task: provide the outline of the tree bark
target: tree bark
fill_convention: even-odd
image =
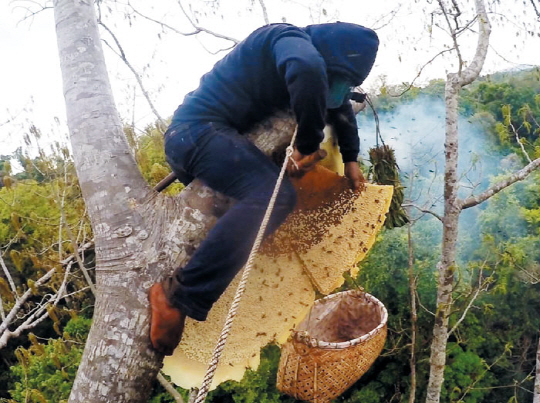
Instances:
[[[473,82],[479,75],[485,60],[489,44],[490,26],[483,0],[475,0],[479,27],[478,42],[475,55],[469,67],[462,72],[459,66],[459,73],[452,73],[448,75],[445,87],[445,97],[446,119],[444,196],[445,204],[443,222],[443,233],[441,259],[438,268],[437,306],[431,347],[430,370],[426,399],[426,403],[439,403],[442,385],[444,380],[444,371],[446,360],[446,351],[448,336],[448,323],[453,301],[452,294],[456,264],[456,245],[458,234],[458,222],[461,209],[461,201],[457,198],[458,187],[458,99],[461,88]]]
[[[446,137],[445,148],[446,160],[444,197],[445,201],[445,208],[443,220],[443,231],[442,254],[438,269],[437,307],[431,347],[430,366],[430,373],[427,391],[426,402],[431,403],[439,403],[441,388],[444,380],[444,371],[446,360],[446,350],[449,314],[452,303],[452,291],[454,279],[456,244],[458,233],[458,226],[459,210],[456,205],[458,177],[457,171],[458,145],[457,119],[458,115],[457,106],[458,102],[457,75],[450,75],[447,80],[445,92],[446,112]]]
[[[412,225],[409,221],[408,225],[408,250],[409,254],[408,263],[409,288],[411,303],[411,343],[410,366],[411,373],[410,378],[411,383],[408,402],[413,403],[415,402],[417,380],[416,379],[416,348],[417,326],[416,288],[416,281],[414,275],[414,253],[411,230]],[[408,215],[410,216],[410,211]]]
[[[151,285],[169,275],[174,268],[185,263],[216,220],[227,208],[228,200],[195,181],[175,199],[152,191],[142,177],[130,152],[115,105],[103,55],[94,8],[93,0],[55,0],[54,4],[58,46],[63,80],[68,123],[76,168],[95,236],[96,268],[96,302],[93,323],[70,397],[68,402],[146,402],[164,358],[151,348],[149,340],[149,314],[147,292]],[[260,146],[270,153],[277,145],[282,146],[292,134],[295,121],[287,114],[274,119],[279,125],[268,124],[258,127],[260,133],[274,128],[274,136],[252,137],[266,142]]]

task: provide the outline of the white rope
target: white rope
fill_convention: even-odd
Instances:
[[[240,281],[221,333],[215,348],[208,368],[196,398],[195,403],[203,403],[207,395],[221,356],[223,351],[242,297],[244,293],[253,262],[263,238],[268,222],[273,210],[274,206],[286,169],[288,162],[292,155],[293,151],[293,146],[296,135],[296,129],[290,143],[286,150],[286,156],[283,164],[270,200],[255,240],[251,250]]]

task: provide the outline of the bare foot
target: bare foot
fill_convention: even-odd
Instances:
[[[174,350],[181,340],[186,316],[177,308],[170,304],[165,295],[162,283],[156,283],[150,289],[149,298],[151,309],[150,340],[153,346],[157,351],[167,355],[172,355]]]

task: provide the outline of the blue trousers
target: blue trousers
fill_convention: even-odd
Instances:
[[[237,200],[235,204],[217,221],[185,267],[176,269],[172,277],[167,280],[164,287],[170,303],[191,318],[201,321],[206,319],[208,312],[246,262],[279,175],[279,168],[248,140],[231,127],[204,122],[199,123],[172,123],[165,135],[165,151],[168,162],[179,179],[186,184],[194,178],[198,178],[211,188]],[[287,177],[284,177],[265,236],[275,231],[293,209],[296,203],[296,191]]]

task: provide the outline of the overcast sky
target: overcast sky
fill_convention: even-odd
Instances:
[[[42,145],[65,138],[67,132],[52,10],[46,10],[22,22],[29,6],[36,11],[35,3],[21,0],[13,1],[1,0],[0,8],[0,154],[9,154],[21,145],[30,125],[35,124],[44,134]],[[421,1],[326,0],[265,0],[270,22],[287,22],[302,26],[315,23],[339,20],[357,23],[376,29],[381,41],[381,45],[376,63],[364,87],[375,91],[385,79],[390,85],[411,81],[426,62],[451,43],[442,26],[430,26],[429,13],[437,7]],[[102,8],[104,21],[118,37],[130,62],[139,72],[160,114],[166,118],[172,114],[187,92],[195,88],[200,78],[225,52],[212,55],[204,47],[211,51],[229,46],[230,42],[216,39],[206,34],[183,37],[138,16],[126,18],[127,8],[120,3],[104,0]],[[504,0],[505,5],[492,6],[490,18],[495,22],[491,41],[492,47],[483,73],[540,64],[540,27],[532,11],[522,1]],[[190,7],[187,1],[183,3],[190,15],[197,16],[200,25],[226,35],[241,39],[265,22],[258,0],[222,0],[210,2],[194,2],[197,6]],[[134,122],[139,129],[155,119],[135,82],[133,75],[116,55],[104,46],[113,89],[122,119],[127,123]],[[189,22],[181,12],[175,0],[146,1],[136,0],[131,2],[142,13],[184,32],[193,31]],[[450,54],[424,70],[418,82],[425,83],[434,78],[443,78],[447,72],[455,69],[455,57]],[[471,60],[476,42],[475,32],[467,32],[460,39],[465,60]],[[102,39],[113,45],[111,37],[102,30]],[[462,11],[466,14],[473,2],[466,1]],[[214,12],[207,4],[219,4],[219,12]],[[526,30],[535,32],[535,36],[526,36]]]

